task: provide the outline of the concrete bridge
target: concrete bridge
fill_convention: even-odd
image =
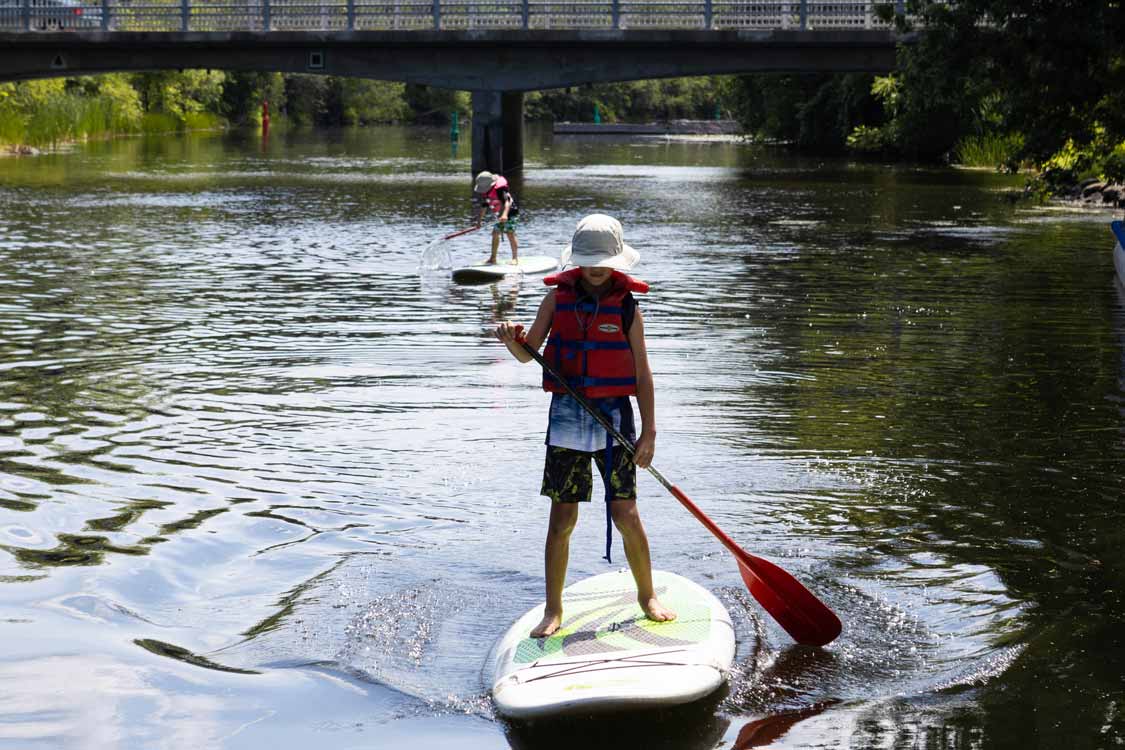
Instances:
[[[687,76],[760,72],[886,72],[894,67],[896,44],[909,40],[880,19],[873,0],[702,0],[678,2],[663,0],[339,0],[0,0],[0,80],[183,68],[315,73],[401,81],[473,92],[473,170],[510,171],[522,165],[522,92],[590,83]]]

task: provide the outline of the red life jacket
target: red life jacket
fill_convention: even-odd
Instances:
[[[504,206],[498,194],[498,189],[508,189],[508,181],[503,176],[495,176],[490,190],[484,196],[492,212],[498,216],[502,213]]]
[[[625,295],[630,292],[646,293],[649,288],[647,284],[616,270],[612,272],[610,289],[597,300],[585,299],[579,303],[578,285],[581,279],[581,269],[576,269],[548,276],[543,281],[549,286],[557,286],[555,310],[544,356],[573,387],[588,398],[636,395],[635,365],[622,315]],[[566,393],[562,384],[544,372],[543,389],[550,392]]]

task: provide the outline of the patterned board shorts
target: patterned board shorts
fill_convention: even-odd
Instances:
[[[547,445],[541,494],[556,502],[570,503],[591,501],[593,482],[589,459],[593,458],[603,482],[607,482],[605,455],[604,451],[589,452]],[[613,466],[608,478],[613,500],[636,500],[636,467],[632,456],[619,446],[614,449]]]
[[[505,222],[498,222],[494,224],[493,230],[494,232],[514,234],[518,227],[519,217],[511,217]]]

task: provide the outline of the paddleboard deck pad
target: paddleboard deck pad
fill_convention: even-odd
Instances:
[[[661,623],[647,620],[637,602],[635,584],[628,570],[594,576],[565,588],[563,595],[564,617],[561,629],[549,638],[530,638],[529,633],[543,617],[544,604],[529,611],[497,642],[491,658],[492,694],[498,714],[515,719],[652,708],[685,704],[709,695],[724,683],[735,653],[734,630],[727,610],[709,591],[682,576],[662,571],[653,571],[654,586],[660,602],[677,613],[677,620]]]
[[[452,280],[459,283],[485,283],[497,280],[513,274],[533,274],[546,273],[557,268],[558,260],[548,256],[526,256],[518,258],[518,263],[512,263],[510,259],[502,260],[495,264],[482,263],[456,268],[452,272]]]

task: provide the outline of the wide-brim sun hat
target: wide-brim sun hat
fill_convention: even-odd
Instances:
[[[487,193],[491,188],[495,177],[491,172],[483,171],[477,175],[474,187],[474,192],[479,193]]]
[[[614,218],[603,214],[591,214],[579,221],[571,241],[561,253],[560,264],[563,268],[568,265],[591,267],[602,267],[623,271],[629,270],[639,262],[640,256],[639,252],[624,242],[621,223]]]

